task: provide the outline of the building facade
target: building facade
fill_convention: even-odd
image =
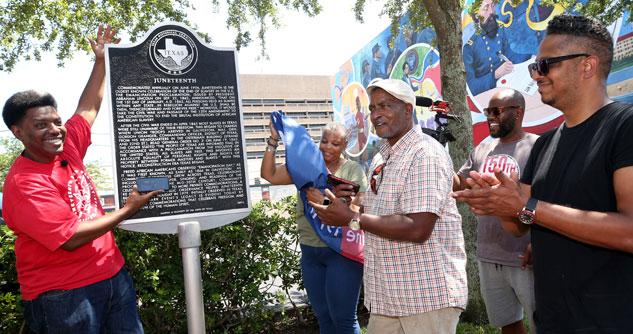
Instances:
[[[332,101],[329,88],[331,81],[330,76],[274,75],[241,74],[240,79],[240,95],[242,102],[242,109],[249,174],[249,183],[251,191],[251,200],[255,203],[263,198],[278,199],[294,194],[296,190],[294,186],[270,186],[267,181],[260,179],[260,170],[262,158],[266,147],[266,141],[270,134],[268,127],[271,111],[282,110],[288,116],[306,127],[315,142],[319,140],[322,129],[326,124],[332,121]],[[280,144],[277,157],[277,162],[284,162],[284,147]]]

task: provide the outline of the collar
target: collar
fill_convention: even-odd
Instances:
[[[419,126],[413,126],[410,130],[401,137],[395,145],[391,146],[388,141],[384,138],[379,150],[385,162],[389,159],[390,156],[404,150],[412,145],[415,141],[418,136],[418,132],[422,130],[418,130]]]

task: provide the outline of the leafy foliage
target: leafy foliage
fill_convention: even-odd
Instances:
[[[620,18],[625,11],[633,11],[633,1],[629,0],[610,1],[600,0],[586,1],[584,4],[576,0],[542,0],[541,5],[552,5],[559,4],[565,8],[574,9],[580,14],[596,18],[600,20],[605,24],[609,24]]]
[[[7,137],[3,138],[0,138],[0,157],[0,186],[4,184],[5,179],[10,167],[18,156],[19,156],[24,148],[20,141],[13,137]]]
[[[146,1],[128,0],[82,1],[68,0],[45,1],[41,0],[9,0],[0,2],[0,70],[11,71],[18,60],[40,60],[42,53],[52,51],[56,53],[58,65],[62,66],[67,59],[71,59],[74,52],[81,50],[89,52],[90,48],[86,38],[92,35],[99,23],[106,23],[125,31],[133,42],[157,23],[169,20],[183,22],[196,29],[196,25],[188,20],[187,12],[196,8],[187,0],[150,0]],[[321,8],[317,0],[264,0],[260,1],[240,0],[227,0],[229,16],[226,23],[228,28],[234,28],[237,32],[235,43],[238,49],[249,44],[253,38],[248,26],[255,20],[259,28],[257,36],[262,46],[262,56],[266,56],[265,49],[265,37],[269,25],[279,26],[278,9],[283,8],[300,10],[310,16],[318,14]],[[215,7],[219,7],[219,0],[210,0]],[[200,33],[201,37],[209,41],[209,36],[205,33]]]
[[[3,314],[0,318],[0,332],[7,333],[17,333],[22,320],[22,311],[19,292],[19,286],[17,283],[17,274],[15,264],[14,243],[15,237],[5,224],[0,223],[0,314]]]
[[[276,324],[284,319],[288,322],[288,315],[271,306],[286,301],[290,289],[300,287],[299,253],[294,213],[296,200],[293,196],[275,203],[264,201],[257,203],[248,218],[223,227],[201,232],[202,244],[200,250],[207,333],[257,333],[274,331]],[[118,244],[126,259],[128,269],[133,278],[140,304],[139,311],[147,333],[186,333],[187,319],[181,256],[177,235],[157,235],[131,232],[119,229],[115,231]],[[6,226],[2,224],[0,231],[0,283],[5,282],[0,293],[0,332],[7,333],[17,332],[22,319],[15,268],[15,257],[13,252],[14,236]]]
[[[92,178],[94,183],[98,190],[113,190],[113,181],[111,176],[105,171],[103,167],[100,166],[98,162],[93,161],[85,164],[86,170],[88,174]]]

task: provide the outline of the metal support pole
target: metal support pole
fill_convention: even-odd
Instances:
[[[179,223],[178,228],[179,246],[182,250],[182,254],[186,302],[188,334],[205,334],[205,323],[200,259],[199,248],[201,244],[200,229],[200,224],[196,221]]]

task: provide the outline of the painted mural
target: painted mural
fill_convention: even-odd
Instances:
[[[567,11],[559,5],[553,7],[541,6],[540,0],[526,0],[514,6],[509,0],[483,0],[479,8],[472,8],[472,16],[466,9],[462,14],[463,44],[463,55],[467,80],[468,102],[472,116],[474,144],[478,143],[488,138],[488,125],[481,111],[495,92],[503,87],[511,87],[521,92],[526,100],[526,111],[523,125],[529,132],[542,133],[562,123],[562,114],[557,110],[542,103],[536,84],[529,75],[527,66],[534,61],[540,43],[544,37],[547,24],[552,17]],[[369,120],[369,98],[365,88],[373,78],[391,78],[400,79],[411,85],[416,95],[437,99],[442,99],[440,77],[440,54],[434,46],[435,33],[430,27],[418,32],[408,26],[406,17],[401,20],[397,34],[390,46],[391,30],[389,26],[343,64],[333,78],[331,89],[335,121],[343,123],[349,131],[350,137],[346,153],[365,163],[373,155],[378,139]],[[622,19],[610,26],[614,38],[617,42],[613,69],[608,82],[612,84],[633,77],[633,26],[628,22],[628,12]],[[415,122],[421,127],[435,129],[434,115],[427,108],[416,107]],[[470,8],[474,0],[465,0],[465,8]]]

